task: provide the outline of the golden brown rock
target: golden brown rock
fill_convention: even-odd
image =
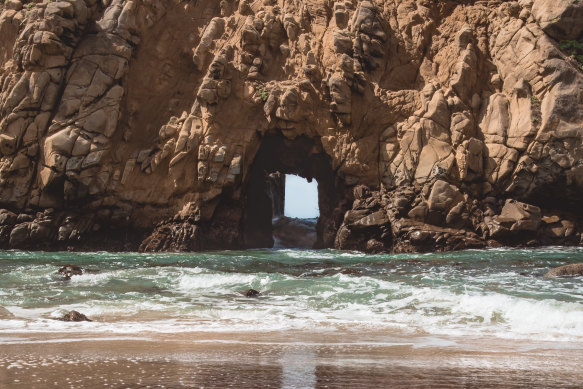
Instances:
[[[297,174],[320,182],[320,217],[317,227],[317,246],[397,251],[462,248],[464,239],[473,247],[502,231],[521,231],[542,243],[579,243],[583,173],[583,73],[579,64],[560,50],[558,39],[581,40],[581,3],[571,0],[550,3],[543,0],[457,2],[453,1],[237,0],[183,2],[178,0],[46,0],[25,5],[15,0],[0,5],[0,206],[18,214],[32,214],[32,221],[0,223],[0,245],[14,247],[109,238],[137,243],[132,231],[148,235],[141,248],[148,251],[270,246],[273,242],[266,179],[273,172]],[[500,213],[505,199],[569,214],[540,228],[540,218],[508,221]],[[443,185],[455,188],[454,198],[435,201]],[[369,197],[356,198],[353,187],[367,186]],[[488,197],[500,199],[501,204],[483,202]]]

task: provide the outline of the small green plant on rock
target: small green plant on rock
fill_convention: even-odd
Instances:
[[[540,101],[535,95],[531,96],[531,121],[533,125],[537,130],[542,122],[542,118],[541,103]]]
[[[31,3],[33,2],[29,3],[26,6],[27,10],[31,10],[34,6],[35,8],[35,3]]]
[[[262,83],[258,83],[257,86],[257,90],[263,102],[267,101],[269,95],[265,89],[265,85]]]

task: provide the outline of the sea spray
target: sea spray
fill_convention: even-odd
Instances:
[[[583,282],[576,278],[545,279],[541,276],[552,267],[568,263],[583,262],[583,249],[550,248],[535,250],[476,250],[453,253],[376,255],[328,250],[261,250],[168,254],[106,253],[54,253],[7,251],[0,254],[0,304],[15,316],[0,320],[0,333],[29,332],[50,332],[85,331],[125,334],[134,334],[141,331],[168,333],[195,331],[264,331],[287,330],[332,331],[341,327],[359,330],[401,331],[419,335],[470,336],[583,342]],[[70,310],[78,310],[95,321],[90,323],[66,323],[55,320]],[[67,263],[81,266],[86,272],[67,281],[57,273],[58,267]],[[250,288],[262,292],[257,298],[247,298],[241,292]]]

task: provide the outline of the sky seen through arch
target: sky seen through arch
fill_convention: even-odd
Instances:
[[[286,177],[285,198],[284,211],[285,216],[296,218],[319,218],[318,193],[318,185],[316,180],[314,180],[310,183],[304,178],[294,175],[287,174]]]

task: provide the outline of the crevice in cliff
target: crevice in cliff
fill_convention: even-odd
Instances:
[[[63,98],[67,87],[71,69],[76,63],[75,57],[79,49],[88,36],[92,35],[96,26],[97,17],[101,17],[104,11],[98,3],[96,13],[99,15],[81,25],[79,33],[73,38],[68,39],[64,34],[61,39],[71,48],[69,56],[66,59],[66,64],[61,69],[62,73],[52,107],[48,111],[49,117],[44,128],[40,129],[39,133],[45,139],[38,139],[41,144],[45,141],[52,124],[57,116],[63,102]],[[40,195],[46,199],[50,199],[46,205],[58,206],[63,206],[64,192],[63,186],[67,178],[66,176],[61,179],[55,181],[51,186],[44,189],[45,192]],[[38,164],[32,164],[32,177],[38,177],[39,169],[50,166],[46,166],[42,157]],[[33,178],[28,185],[28,192],[29,194],[36,189],[39,183]],[[26,206],[30,206],[30,195],[26,201]]]

